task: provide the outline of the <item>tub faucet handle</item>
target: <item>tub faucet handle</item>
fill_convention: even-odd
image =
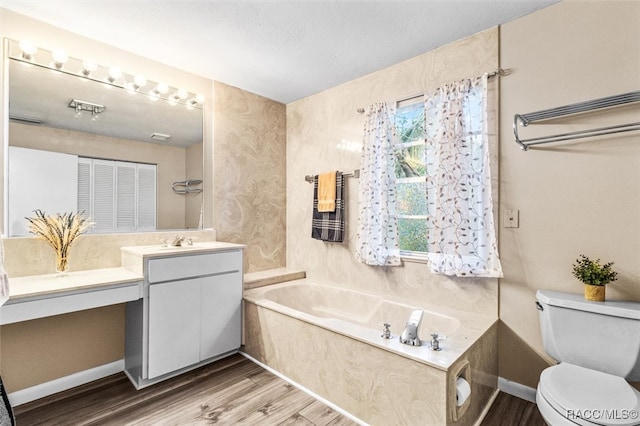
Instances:
[[[390,324],[385,322],[383,325],[384,329],[383,330],[381,337],[385,339],[391,339],[391,337]]]
[[[430,349],[434,351],[441,351],[439,339],[440,337],[438,333],[436,331],[435,333],[431,333],[432,341],[431,339],[430,345]]]

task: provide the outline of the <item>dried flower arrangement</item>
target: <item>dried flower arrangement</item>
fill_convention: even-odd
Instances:
[[[36,217],[25,217],[29,223],[29,231],[37,238],[45,241],[56,251],[56,272],[61,273],[68,271],[68,256],[70,247],[77,237],[87,230],[91,225],[89,218],[85,216],[83,212],[58,214],[51,216],[38,209],[34,211]]]

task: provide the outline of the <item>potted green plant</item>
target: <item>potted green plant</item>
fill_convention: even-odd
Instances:
[[[595,301],[605,301],[605,285],[617,279],[617,272],[612,270],[613,262],[601,263],[600,259],[593,260],[586,256],[581,254],[573,265],[573,275],[584,284],[584,296],[586,300]]]

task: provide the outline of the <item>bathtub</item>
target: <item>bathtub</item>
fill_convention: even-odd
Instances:
[[[366,424],[379,425],[473,425],[480,421],[495,396],[497,387],[497,318],[435,306],[416,306],[401,300],[386,300],[379,296],[316,283],[308,279],[303,279],[244,291],[245,332],[244,352],[296,383],[322,397]],[[398,337],[414,308],[424,311],[419,331],[423,346],[409,346],[400,343]],[[461,376],[470,383],[471,395],[463,404],[456,403],[456,380]],[[430,333],[447,336],[440,342],[442,350],[434,351],[429,348]],[[391,324],[392,339],[381,338],[384,322]]]

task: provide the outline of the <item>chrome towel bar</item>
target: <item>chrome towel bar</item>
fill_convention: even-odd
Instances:
[[[342,174],[343,177],[350,177],[359,178],[360,176],[360,169],[356,169],[351,172],[345,173]],[[305,176],[305,180],[309,183],[313,183],[314,181],[314,176],[312,175],[307,175]]]

